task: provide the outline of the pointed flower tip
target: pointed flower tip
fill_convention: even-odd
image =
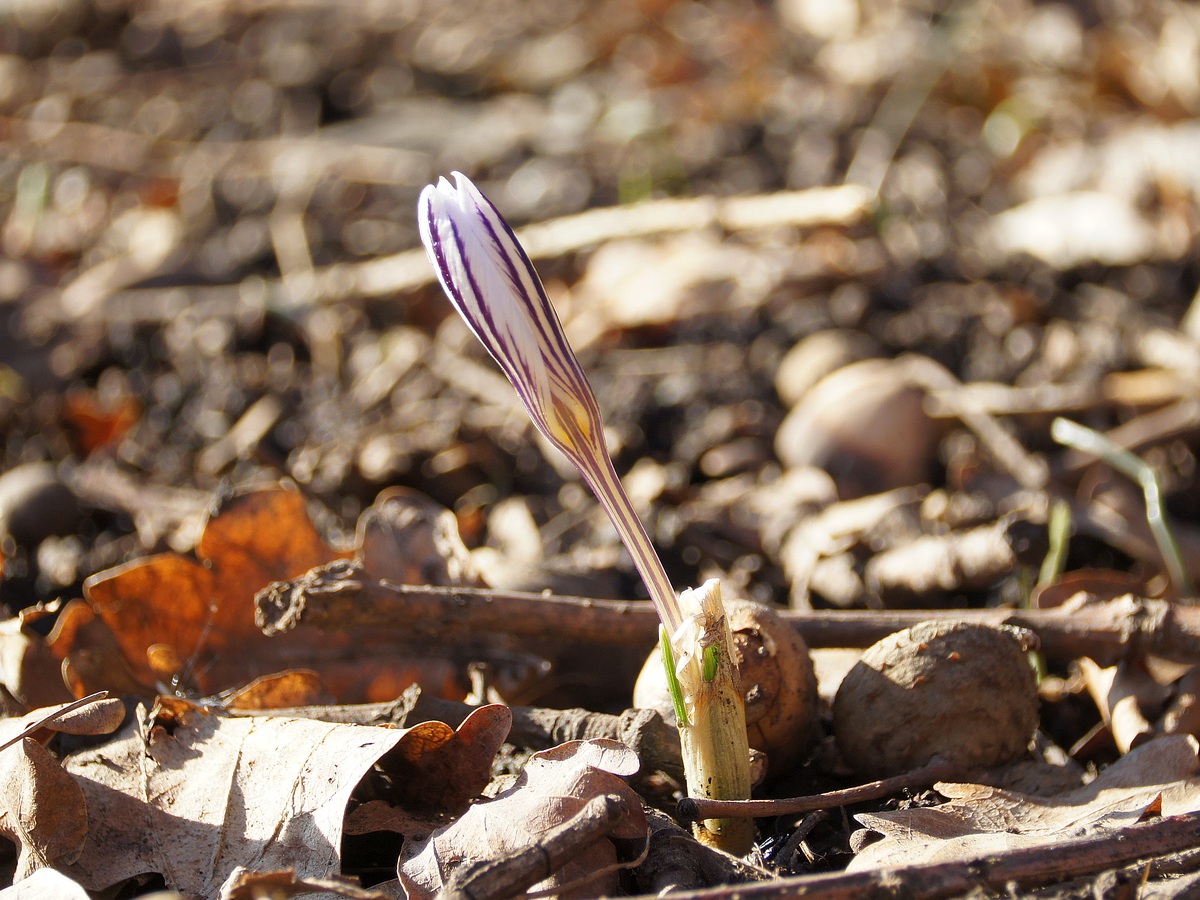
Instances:
[[[419,228],[425,248],[449,299],[513,384],[539,430],[578,464],[581,454],[608,453],[601,443],[602,425],[596,401],[529,258],[504,219],[466,175],[454,171],[454,186],[445,177],[422,191],[418,205]]]
[[[601,500],[630,551],[668,630],[676,630],[683,619],[671,584],[609,460],[600,411],[593,392],[529,258],[496,207],[461,172],[454,172],[455,187],[444,177],[421,192],[418,213],[421,238],[441,284],[450,301],[511,381],[537,429],[573,462]]]

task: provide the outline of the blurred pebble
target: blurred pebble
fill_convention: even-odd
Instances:
[[[924,482],[930,477],[941,429],[923,410],[923,392],[907,383],[901,368],[893,361],[874,359],[848,364],[822,379],[807,392],[782,422],[776,436],[776,454],[787,467],[816,466],[828,471],[838,485],[840,498],[846,499]]]
[[[875,355],[878,349],[870,337],[859,331],[832,329],[814,333],[797,342],[783,357],[776,372],[775,386],[780,399],[789,407],[793,407],[822,378],[849,364]]]
[[[59,477],[56,467],[49,463],[31,463],[18,466],[0,476],[0,534],[8,534],[19,546],[34,547],[47,537],[73,534],[80,527],[81,511],[75,494]]]

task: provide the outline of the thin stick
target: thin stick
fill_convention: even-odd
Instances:
[[[27,727],[21,732],[0,745],[0,752],[47,726],[52,722],[67,714],[99,700],[108,698],[109,694],[108,690],[102,690],[75,701],[68,703],[46,715]]]
[[[958,418],[973,431],[998,466],[1017,481],[1022,487],[1033,490],[1043,489],[1048,482],[1049,468],[1044,459],[1027,451],[994,417],[974,403],[970,394],[964,391],[964,384],[945,367],[928,357],[912,354],[900,358],[906,378],[914,385],[923,388],[927,393],[939,392],[939,399],[946,412]]]
[[[1147,861],[1200,846],[1200,811],[1140,823],[1102,835],[1071,840],[1054,840],[1038,846],[1007,850],[967,860],[877,869],[863,872],[811,875],[738,886],[733,894],[728,886],[671,895],[679,900],[717,900],[735,896],[741,900],[767,900],[802,897],[824,900],[932,900],[969,895],[983,887],[1005,892],[1010,882],[1023,889],[1055,883],[1143,860]]]
[[[255,596],[257,624],[268,634],[285,632],[301,623],[333,631],[366,625],[377,631],[390,630],[412,636],[427,635],[443,640],[487,632],[543,638],[644,646],[647,653],[655,645],[658,619],[651,604],[641,601],[604,600],[484,589],[398,585],[372,581],[355,562],[334,561],[289,582],[275,582]],[[891,634],[923,621],[942,620],[1025,627],[1038,635],[1042,650],[1049,658],[1072,659],[1085,655],[1106,666],[1130,655],[1151,653],[1180,661],[1200,661],[1200,608],[1128,596],[1110,600],[1045,610],[987,609],[931,610],[848,610],[780,611],[811,647],[866,647]]]
[[[847,226],[863,220],[871,208],[872,196],[857,184],[740,197],[651,200],[625,206],[601,208],[525,226],[515,232],[532,260],[557,258],[616,239],[698,231],[715,228],[730,232],[788,225],[795,227]],[[415,290],[431,283],[435,276],[423,249],[417,248],[363,262],[334,264],[312,270],[312,282],[302,299],[289,295],[280,279],[262,279],[257,286],[264,303],[279,308],[327,304],[353,297],[379,297]],[[113,294],[136,310],[139,318],[159,321],[171,318],[180,304],[197,305],[211,304],[220,309],[233,308],[245,300],[241,285],[195,286],[165,290],[158,288],[126,289]],[[71,321],[71,311],[49,305],[38,314]],[[91,306],[97,306],[111,298],[99,295]]]
[[[936,758],[924,766],[898,776],[867,783],[846,789],[799,797],[765,800],[724,801],[693,797],[684,797],[677,806],[677,815],[685,821],[721,817],[760,817],[797,814],[836,808],[854,803],[882,798],[907,788],[925,788],[937,782],[961,775],[961,771],[942,758]]]

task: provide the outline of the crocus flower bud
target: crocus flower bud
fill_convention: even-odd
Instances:
[[[613,467],[604,436],[603,423],[597,401],[528,256],[499,212],[465,176],[454,172],[455,185],[444,179],[422,191],[418,211],[421,237],[447,296],[511,381],[537,429],[575,464],[614,524],[648,588],[669,639],[664,660],[673,668],[677,657],[681,742],[690,793],[716,799],[746,799],[750,791],[749,756],[743,701],[719,588],[715,581],[687,594],[682,605]],[[701,822],[697,835],[731,852],[746,853],[753,838],[753,822],[744,818]]]
[[[602,417],[594,394],[532,264],[508,224],[489,200],[462,173],[454,173],[455,185],[444,179],[422,191],[417,212],[421,237],[443,289],[464,320],[504,371],[540,432],[572,461],[600,500],[634,560],[665,625],[672,634],[683,622],[675,592],[612,466],[604,434]]]

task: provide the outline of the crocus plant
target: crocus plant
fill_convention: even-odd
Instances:
[[[422,190],[418,208],[420,234],[441,285],[454,306],[510,380],[538,430],[576,466],[613,522],[649,591],[663,625],[662,649],[674,699],[690,795],[715,799],[748,799],[751,786],[744,706],[718,583],[714,580],[677,596],[642,524],[611,463],[598,403],[532,264],[515,235],[493,204],[462,174],[454,173],[455,185],[444,179]],[[753,837],[750,819],[706,820],[698,825],[698,836],[727,850],[746,853]]]

